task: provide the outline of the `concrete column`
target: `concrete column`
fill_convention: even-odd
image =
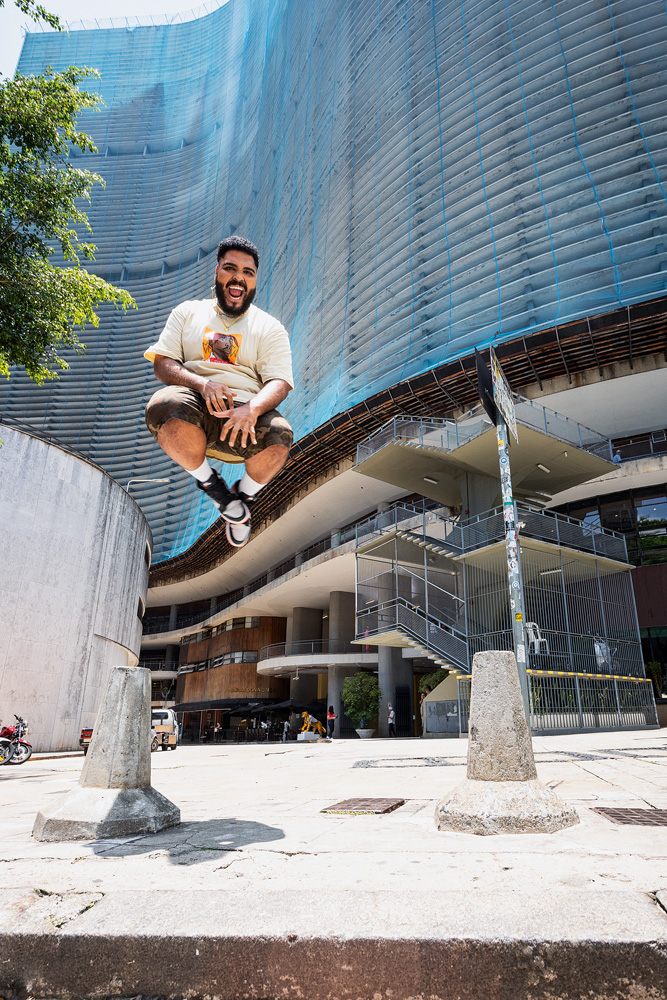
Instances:
[[[356,647],[350,645],[351,641],[355,636],[355,594],[351,592],[345,592],[331,591],[329,601],[329,648],[332,653],[354,652]]]
[[[296,644],[303,642],[320,643],[322,633],[322,612],[319,608],[299,607],[294,607],[291,622],[291,643],[287,645],[286,651],[287,655],[293,654],[298,655],[300,649]],[[317,699],[317,674],[302,674],[297,680],[294,676],[290,680],[290,698],[309,704]],[[308,665],[309,659],[305,654],[303,660],[304,665]]]
[[[177,627],[178,607],[179,605],[175,604],[170,607],[169,622],[169,630],[171,631]]]
[[[117,667],[112,670],[77,787],[38,813],[34,824],[33,835],[37,840],[50,841],[123,837],[154,832],[180,823],[180,810],[151,786],[150,733],[151,714],[150,671],[137,667]]]
[[[466,473],[457,478],[462,497],[462,508],[465,516],[473,516],[490,509],[498,504],[500,500],[500,484],[498,478],[476,473]],[[468,515],[464,513],[467,509]]]
[[[559,800],[553,791],[537,779],[530,731],[525,713],[514,653],[509,651],[485,651],[474,655],[470,701],[467,778],[437,804],[436,822],[439,829],[482,835],[528,833],[551,833],[580,822],[576,811]]]
[[[309,641],[317,641],[321,640],[322,630],[322,611],[316,608],[302,607],[295,607],[293,610],[292,621],[292,642]]]
[[[389,703],[396,709],[395,698],[395,689],[397,685],[407,685],[412,691],[412,660],[403,660],[401,648],[379,645],[378,650],[378,678],[380,689],[380,705],[378,721],[379,736],[389,736],[387,719]],[[412,716],[412,705],[410,713]]]
[[[210,610],[212,614],[215,610],[217,603],[218,597],[214,596],[210,598]]]
[[[351,675],[357,672],[356,668],[343,667],[335,665],[331,665],[328,669],[328,678],[327,707],[332,704],[337,717],[334,726],[334,738],[340,738],[340,726],[341,716],[344,710],[341,698],[343,684],[346,677]]]
[[[170,644],[166,646],[165,659],[165,666],[177,669],[179,663],[180,647],[178,644]]]
[[[293,676],[290,679],[290,698],[305,704],[310,704],[317,699],[317,690],[318,686],[316,674],[299,674],[298,679]]]

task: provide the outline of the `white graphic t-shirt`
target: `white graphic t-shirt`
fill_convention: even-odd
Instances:
[[[183,363],[186,368],[196,374],[227,385],[235,394],[236,401],[245,402],[258,392],[267,381],[274,378],[283,379],[293,388],[293,381],[290,346],[287,332],[278,320],[251,304],[247,311],[238,319],[219,313],[214,299],[186,301],[175,308],[170,315],[158,341],[146,350],[144,357],[150,362],[154,362],[156,355],[172,358]]]

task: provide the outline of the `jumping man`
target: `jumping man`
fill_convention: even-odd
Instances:
[[[251,533],[250,510],[258,492],[284,467],[292,440],[292,428],[276,409],[293,387],[290,345],[287,332],[278,321],[252,304],[255,294],[259,255],[256,246],[246,239],[232,235],[219,243],[212,299],[186,301],[173,310],[157,342],[143,355],[153,364],[156,377],[166,385],[153,395],[146,408],[146,423],[162,450],[197,480],[198,487],[213,501],[225,521],[226,538],[232,546],[243,547]],[[208,458],[245,464],[245,474],[230,488],[210,465]]]

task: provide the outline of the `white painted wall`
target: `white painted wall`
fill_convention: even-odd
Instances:
[[[667,366],[660,369],[630,374],[537,397],[541,404],[611,438],[624,437],[667,428]]]
[[[30,739],[36,751],[76,748],[81,727],[94,722],[110,667],[137,664],[142,628],[137,612],[140,598],[145,602],[148,579],[146,548],[152,542],[148,524],[136,503],[114,480],[88,461],[4,424],[0,430],[0,544],[2,548],[2,572],[0,576],[0,717],[4,725],[13,720],[13,712],[24,716],[30,724]]]

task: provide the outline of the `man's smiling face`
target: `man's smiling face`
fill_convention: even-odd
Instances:
[[[249,254],[239,250],[227,250],[219,260],[216,269],[215,284],[218,303],[225,313],[232,316],[239,316],[247,310],[255,296],[257,271],[253,257]]]

